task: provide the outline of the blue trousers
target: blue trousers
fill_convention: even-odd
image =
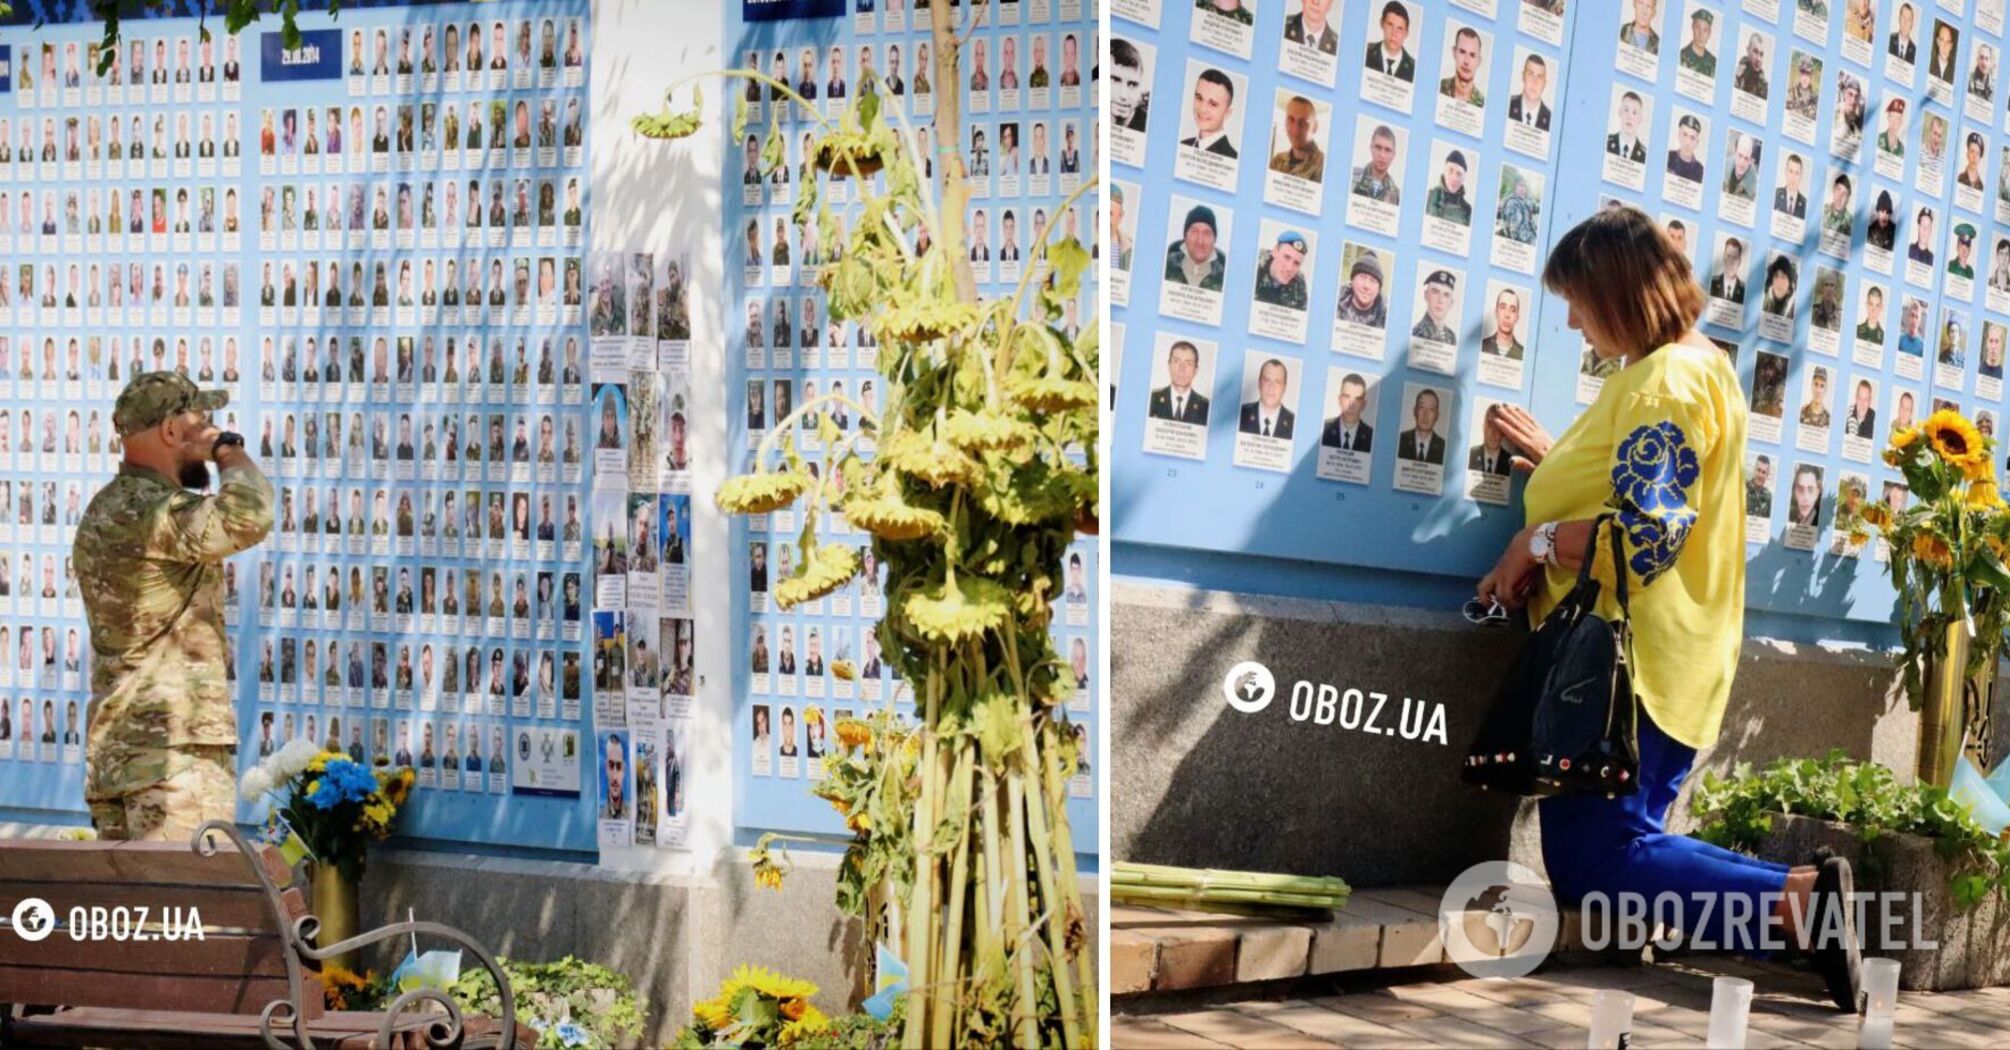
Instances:
[[[1635,894],[1651,908],[1658,895],[1670,894],[1680,899],[1680,922],[1674,922],[1692,941],[1722,948],[1745,948],[1747,954],[1762,957],[1768,953],[1759,949],[1772,903],[1785,885],[1789,866],[1760,860],[1685,836],[1666,833],[1664,819],[1694,761],[1696,751],[1670,738],[1641,709],[1639,723],[1640,769],[1636,793],[1611,799],[1589,794],[1554,796],[1539,801],[1543,856],[1558,903],[1573,906],[1592,894],[1604,895],[1602,914],[1613,917],[1624,906],[1621,894]]]

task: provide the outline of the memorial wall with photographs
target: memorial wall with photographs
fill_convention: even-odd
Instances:
[[[465,5],[344,4],[339,20],[303,14],[303,46],[282,52],[277,31],[201,32],[194,18],[128,18],[116,54],[100,54],[101,24],[85,11],[51,10],[43,26],[9,28],[9,80],[0,94],[0,505],[0,519],[16,530],[0,575],[0,807],[80,813],[90,646],[69,553],[74,524],[121,457],[109,420],[117,392],[136,372],[172,368],[233,395],[220,422],[242,432],[278,492],[272,538],[225,565],[243,767],[294,739],[314,740],[375,765],[411,764],[419,779],[405,835],[582,850],[594,845],[581,769],[606,657],[589,646],[591,609],[606,586],[603,528],[622,532],[634,508],[605,500],[607,459],[636,438],[635,411],[670,413],[666,402],[606,393],[586,321],[588,103],[585,0]],[[690,635],[663,622],[667,650]],[[682,511],[668,485],[659,511]]]
[[[970,179],[968,255],[983,294],[1007,297],[1033,271],[1037,235],[1053,221],[1055,236],[1098,245],[1100,192],[1066,200],[1097,172],[1097,5],[1089,0],[998,0],[986,3],[847,0],[842,18],[738,23],[734,60],[789,84],[825,117],[834,117],[871,83],[881,96],[883,115],[901,111],[912,130],[915,153],[932,163],[939,150],[961,150]],[[883,655],[874,625],[884,613],[887,579],[871,553],[871,537],[825,511],[818,540],[859,547],[864,575],[826,598],[783,611],[770,599],[770,585],[796,573],[801,520],[793,510],[733,523],[735,646],[734,776],[737,826],[843,834],[842,817],[808,793],[835,741],[835,723],[888,704],[912,719],[914,695]],[[728,311],[733,404],[730,438],[736,466],[745,467],[769,430],[819,393],[841,393],[874,413],[885,403],[874,341],[859,325],[830,319],[815,273],[836,245],[820,242],[817,223],[797,223],[793,210],[802,180],[818,177],[843,229],[857,220],[857,187],[817,172],[804,153],[817,131],[814,117],[769,87],[735,85],[750,113],[726,186],[736,308]],[[1064,590],[1053,617],[1055,641],[1078,685],[1066,712],[1089,756],[1095,754],[1096,543],[1083,537],[1066,554]],[[813,472],[825,469],[846,442],[869,456],[872,434],[849,408],[827,413],[837,439],[828,442],[815,415],[800,420],[795,447]],[[934,84],[930,19],[950,16],[969,35],[958,85]],[[1079,850],[1092,853],[1096,825],[1091,766],[1086,756],[1071,779],[1069,817]],[[935,98],[947,90],[959,91],[967,133],[961,142],[933,141]],[[1095,319],[1097,286],[1087,279],[1064,324],[1076,333]],[[759,154],[776,120],[788,162],[765,175]],[[858,667],[856,681],[831,673],[838,660]]]
[[[1859,548],[1831,527],[1838,501],[1907,500],[1903,480],[1878,457],[1892,430],[1953,404],[1989,435],[2004,423],[2003,370],[2010,320],[2010,117],[2003,93],[2004,0],[1115,0],[1105,74],[1110,78],[1112,344],[1114,539],[1142,546],[1231,552],[1478,578],[1521,522],[1513,450],[1483,423],[1490,403],[1521,403],[1557,435],[1595,398],[1611,366],[1592,353],[1538,279],[1548,244],[1595,209],[1617,202],[1645,209],[1684,247],[1709,300],[1701,327],[1732,357],[1750,402],[1747,504],[1752,608],[1882,622],[1894,602],[1875,542]]]

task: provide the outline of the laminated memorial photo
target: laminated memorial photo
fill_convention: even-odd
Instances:
[[[1778,180],[1773,190],[1770,217],[1770,232],[1775,239],[1798,244],[1805,238],[1808,207],[1806,175],[1808,168],[1807,158],[1801,153],[1790,149],[1784,153],[1778,169]]]
[[[1205,459],[1210,408],[1209,392],[1213,390],[1218,343],[1162,332],[1156,335],[1143,446],[1145,452],[1196,460]]]
[[[1830,15],[1829,0],[1796,0],[1793,19],[1794,32],[1800,37],[1824,46],[1828,40]]]
[[[1990,257],[1986,282],[1986,305],[1990,310],[2000,313],[2010,313],[2010,235],[1996,234]]]
[[[1886,323],[1888,293],[1884,285],[1864,279],[1857,321],[1853,333],[1852,361],[1856,365],[1878,371],[1883,370],[1887,332]]]
[[[1926,88],[1929,98],[1944,105],[1953,106],[1956,79],[1963,71],[1959,68],[1960,30],[1957,24],[1935,17],[1928,60]]]
[[[1876,196],[1871,205],[1870,218],[1866,221],[1863,254],[1866,267],[1873,272],[1886,276],[1892,275],[1898,235],[1896,205],[1890,190],[1877,188]]]
[[[1463,488],[1466,499],[1498,506],[1507,506],[1511,496],[1512,460],[1520,452],[1505,437],[1499,425],[1493,420],[1491,410],[1495,405],[1505,403],[1484,397],[1473,397],[1468,431],[1472,442],[1467,449]]]
[[[1899,0],[1893,7],[1893,15],[1885,42],[1885,77],[1909,88],[1914,87],[1917,64],[1920,58],[1919,45],[1920,9],[1926,0]]]
[[[1227,192],[1234,192],[1239,171],[1239,144],[1243,138],[1247,77],[1201,61],[1188,60],[1183,97],[1191,100],[1181,116],[1174,167],[1175,177]],[[1001,127],[1001,147],[1004,139],[1005,125]]]
[[[1519,31],[1550,44],[1560,46],[1562,42],[1563,24],[1571,0],[1518,0],[1517,24]],[[1517,0],[1506,0],[1514,4]]]
[[[1739,118],[1765,127],[1767,121],[1767,106],[1771,91],[1771,58],[1774,53],[1774,37],[1756,28],[1747,28],[1732,74],[1732,114]]]
[[[1750,434],[1755,439],[1776,445],[1780,440],[1782,433],[1782,420],[1785,414],[1787,394],[1788,359],[1785,355],[1761,348],[1756,351],[1750,409]]]
[[[1445,456],[1447,443],[1445,423],[1456,409],[1455,392],[1451,389],[1405,381],[1401,404],[1406,426],[1397,436],[1396,470],[1393,485],[1397,491],[1433,496],[1442,494]]]
[[[1968,118],[1986,126],[1993,122],[1996,81],[1999,74],[1999,51],[1997,45],[1983,39],[1977,39],[1965,73],[1964,111]]]
[[[1665,159],[1662,195],[1669,202],[1694,210],[1701,210],[1705,182],[1709,179],[1702,153],[1709,139],[1708,117],[1677,106],[1674,110],[1674,135]]]
[[[1504,143],[1508,149],[1541,159],[1548,159],[1551,150],[1554,91],[1558,77],[1550,59],[1524,46],[1516,46],[1514,54],[1515,77],[1508,100]]]
[[[1620,19],[1616,65],[1620,71],[1651,83],[1657,82],[1661,44],[1662,0],[1620,0]]]
[[[1814,279],[1810,290],[1809,311],[1810,318],[1809,345],[1814,352],[1833,357],[1839,354],[1843,321],[1845,288],[1844,276],[1841,270],[1817,263],[1814,268]]]
[[[1866,474],[1844,471],[1840,475],[1836,496],[1835,520],[1839,523],[1857,521],[1867,500],[1870,480]],[[1854,534],[1839,527],[1832,536],[1830,554],[1853,558],[1858,557],[1870,540],[1869,533],[1860,531]]]
[[[1416,288],[1412,300],[1418,307],[1415,320],[1410,327],[1407,360],[1408,367],[1449,376],[1455,374],[1457,365],[1459,330],[1463,315],[1464,275],[1458,271],[1426,264],[1418,267]]]
[[[1988,141],[1981,131],[1970,129],[1962,138],[1962,152],[1955,175],[1954,197],[1956,206],[1963,210],[1979,214],[1985,211],[1984,200],[1988,184],[1986,166]]]
[[[1855,185],[1848,172],[1838,169],[1830,179],[1821,210],[1817,250],[1838,259],[1848,259],[1854,235],[1855,197]]]
[[[1524,340],[1524,315],[1532,312],[1533,301],[1530,290],[1491,279],[1487,286],[1487,307],[1483,314],[1478,376],[1482,383],[1517,391],[1521,389],[1529,352]]]
[[[1141,200],[1141,187],[1136,183],[1113,179],[1105,195],[1105,212],[1109,224],[1104,249],[1108,259],[1104,272],[1111,303],[1128,307],[1136,238],[1136,220],[1131,204]]]
[[[1823,522],[1824,466],[1800,461],[1795,465],[1794,473],[1789,485],[1786,528],[1784,542],[1789,549],[1813,551]]]
[[[1986,319],[1982,322],[1981,345],[1976,384],[1976,395],[1986,401],[2000,401],[2003,389],[2003,377],[2006,349],[2006,338],[2010,338],[2010,329],[2006,329],[2004,322],[1992,319]]]
[[[1367,43],[1360,90],[1362,98],[1408,115],[1412,111],[1416,76],[1415,48],[1423,36],[1421,5],[1403,0],[1388,0],[1381,4],[1372,3],[1361,5],[1368,19]]]
[[[1727,136],[1724,169],[1718,201],[1719,218],[1748,228],[1754,225],[1761,173],[1764,144],[1755,134],[1734,130]]]
[[[1711,324],[1734,330],[1742,330],[1748,292],[1747,279],[1750,269],[1747,240],[1720,231],[1716,236],[1709,277],[1706,285],[1707,297],[1704,319]]]
[[[1788,67],[1788,81],[1782,129],[1788,138],[1810,145],[1814,145],[1817,125],[1821,112],[1822,61],[1814,55],[1795,49],[1790,52]]]
[[[1862,79],[1846,69],[1838,67],[1835,71],[1836,99],[1831,118],[1829,149],[1832,155],[1844,161],[1855,161],[1861,156],[1865,129],[1869,114],[1867,93]]]
[[[1693,265],[1693,247],[1691,243],[1691,228],[1688,222],[1679,216],[1664,212],[1659,217],[1664,231],[1679,254]]]
[[[1316,235],[1268,218],[1260,223],[1259,248],[1248,326],[1251,333],[1298,344],[1305,343],[1308,317],[1309,284],[1314,280],[1313,261],[1316,256]]]
[[[1470,177],[1481,161],[1477,151],[1462,149],[1447,141],[1433,140],[1428,170],[1431,174],[1431,182],[1424,201],[1421,241],[1425,246],[1454,255],[1465,256],[1469,253],[1474,204]]]
[[[1343,275],[1331,338],[1331,348],[1340,353],[1379,361],[1384,359],[1387,341],[1388,311],[1387,278],[1395,268],[1395,255],[1364,244],[1347,242],[1343,244],[1340,261]]]
[[[1906,249],[1907,260],[1905,270],[1906,282],[1924,289],[1931,289],[1937,257],[1935,212],[1930,205],[1921,205],[1913,217],[1913,235]]]
[[[1929,313],[1928,303],[1922,298],[1905,294],[1902,303],[1900,329],[1897,343],[1896,374],[1903,378],[1917,380],[1923,377],[1926,346],[1926,329]]]
[[[1251,57],[1255,22],[1259,0],[1195,0],[1189,33],[1191,41],[1246,59]]]
[[[1861,66],[1870,67],[1875,42],[1878,35],[1879,5],[1885,0],[1841,0],[1842,18],[1841,52],[1845,59]]]
[[[1717,43],[1718,13],[1701,0],[1685,0],[1683,5],[1682,42],[1676,57],[1676,90],[1680,94],[1707,106],[1715,101],[1718,62]]]
[[[1895,93],[1891,93],[1879,113],[1873,158],[1874,169],[1880,177],[1897,181],[1903,178],[1907,150],[1908,132],[1907,126],[1908,108],[1906,101]]]
[[[1943,304],[1936,346],[1934,384],[1937,389],[1950,393],[1958,393],[1965,387],[1964,378],[1970,330],[1970,323],[1963,311]]]
[[[1225,208],[1218,210],[1193,198],[1175,195],[1170,198],[1167,230],[1170,235],[1160,287],[1159,314],[1214,326],[1220,325],[1228,259],[1223,246],[1232,242],[1233,213]]]
[[[1446,73],[1438,82],[1435,100],[1435,119],[1439,125],[1476,138],[1482,134],[1487,104],[1486,89],[1491,82],[1493,43],[1491,36],[1455,18],[1446,21],[1445,42],[1439,68]]]
[[[1319,478],[1363,485],[1370,484],[1375,423],[1379,401],[1379,388],[1368,376],[1344,367],[1328,367],[1316,472]]]
[[[1146,136],[1156,55],[1155,46],[1114,35],[1109,42],[1109,83],[1105,106],[1111,158],[1118,163],[1140,168],[1146,164]],[[973,72],[973,99],[977,93]],[[981,57],[980,50],[973,53]]]
[[[1977,28],[1999,36],[2003,34],[2006,5],[2006,0],[1975,0],[1975,17]]]
[[[1914,189],[1937,198],[1943,190],[1948,159],[1949,121],[1947,117],[1931,110],[1924,110],[1919,123],[1918,165],[1915,172]]]
[[[1850,388],[1849,403],[1845,416],[1843,430],[1843,458],[1854,462],[1870,463],[1878,434],[1877,381],[1869,377],[1858,377]]]
[[[1491,260],[1492,264],[1533,276],[1545,202],[1543,174],[1539,171],[1521,168],[1511,163],[1502,163],[1494,214]]]
[[[1234,465],[1283,473],[1291,469],[1297,403],[1302,382],[1302,364],[1296,360],[1252,350],[1245,351],[1241,387],[1240,407],[1233,459]]]
[[[1745,464],[1745,542],[1749,544],[1764,544],[1770,540],[1770,524],[1775,483],[1774,464],[1771,454],[1747,452]]]
[[[1975,266],[1974,260],[1977,231],[1973,224],[1961,220],[1950,229],[1946,268],[1947,275],[1945,288],[1949,298],[1965,303],[1973,302]]]
[[[1644,191],[1647,154],[1647,139],[1651,136],[1652,122],[1651,106],[1642,94],[1622,84],[1615,84],[1612,93],[1602,165],[1602,175],[1605,180],[1638,192]]]
[[[1265,177],[1263,199],[1268,203],[1315,215],[1322,214],[1332,104],[1280,88],[1275,94],[1268,148],[1269,161]]]
[[[1372,116],[1358,116],[1349,179],[1349,193],[1346,217],[1347,224],[1390,237],[1397,237],[1404,178],[1404,167],[1408,152],[1408,129],[1381,122]]]
[[[1339,0],[1284,0],[1283,42],[1278,53],[1279,68],[1285,73],[1331,89],[1335,84],[1338,61],[1337,56],[1341,30],[1335,20],[1344,8]],[[1122,14],[1120,3],[1114,10]]]
[[[1784,343],[1792,343],[1797,309],[1797,295],[1800,283],[1800,262],[1793,256],[1778,250],[1771,252],[1765,267],[1760,298],[1759,331],[1761,337]]]

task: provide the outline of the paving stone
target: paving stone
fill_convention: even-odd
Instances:
[[[1414,1045],[1415,1037],[1379,1023],[1302,1000],[1291,1000],[1282,1002],[1257,1002],[1236,1004],[1237,1010],[1346,1047],[1393,1047]]]
[[[1292,1048],[1329,1048],[1340,1044],[1312,1036],[1293,1028],[1231,1009],[1223,1008],[1176,1014],[1156,1015],[1156,1019],[1168,1025],[1230,1046],[1274,1048],[1285,1050]]]
[[[1152,938],[1127,929],[1111,929],[1108,967],[1111,995],[1120,995],[1151,990],[1157,966],[1158,942]]]
[[[1536,1047],[1540,1045],[1457,1017],[1442,1016],[1431,1019],[1400,1022],[1390,1026],[1396,1030],[1433,1046],[1454,1048],[1467,1047],[1481,1048],[1522,1047]]]
[[[1444,952],[1435,913],[1427,915],[1377,898],[1378,891],[1357,891],[1350,899],[1344,912],[1381,923],[1383,927],[1380,966],[1384,968],[1435,964],[1444,960]]]
[[[1406,1002],[1418,1002],[1432,1007],[1440,1012],[1449,1013],[1495,1006],[1492,1002],[1465,990],[1459,983],[1415,983],[1388,986],[1382,993]]]
[[[1438,1011],[1419,1003],[1407,1003],[1376,992],[1367,992],[1351,995],[1312,998],[1315,1004],[1386,1025],[1392,1025],[1399,1022],[1439,1016]]]
[[[1214,987],[1229,984],[1234,980],[1237,938],[1235,931],[1213,927],[1141,927],[1128,931],[1157,941],[1158,957],[1153,979],[1153,989],[1164,991]]]
[[[1117,1050],[1215,1050],[1226,1045],[1164,1024],[1154,1019],[1145,1017],[1128,1017],[1119,1015],[1111,1019],[1110,1045]]]
[[[1278,925],[1242,929],[1235,964],[1235,982],[1240,983],[1292,978],[1306,974],[1313,932],[1309,927]]]
[[[1518,1007],[1532,1006],[1540,1003],[1557,1001],[1566,997],[1561,992],[1537,982],[1531,978],[1526,977],[1504,980],[1470,980],[1458,983],[1458,987],[1474,995],[1505,1006]]]

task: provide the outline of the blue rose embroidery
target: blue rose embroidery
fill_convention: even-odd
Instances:
[[[1628,564],[1645,586],[1673,566],[1698,515],[1687,503],[1686,492],[1699,476],[1699,462],[1682,429],[1669,420],[1654,425],[1638,427],[1619,444],[1612,475],[1618,519],[1634,549]]]

